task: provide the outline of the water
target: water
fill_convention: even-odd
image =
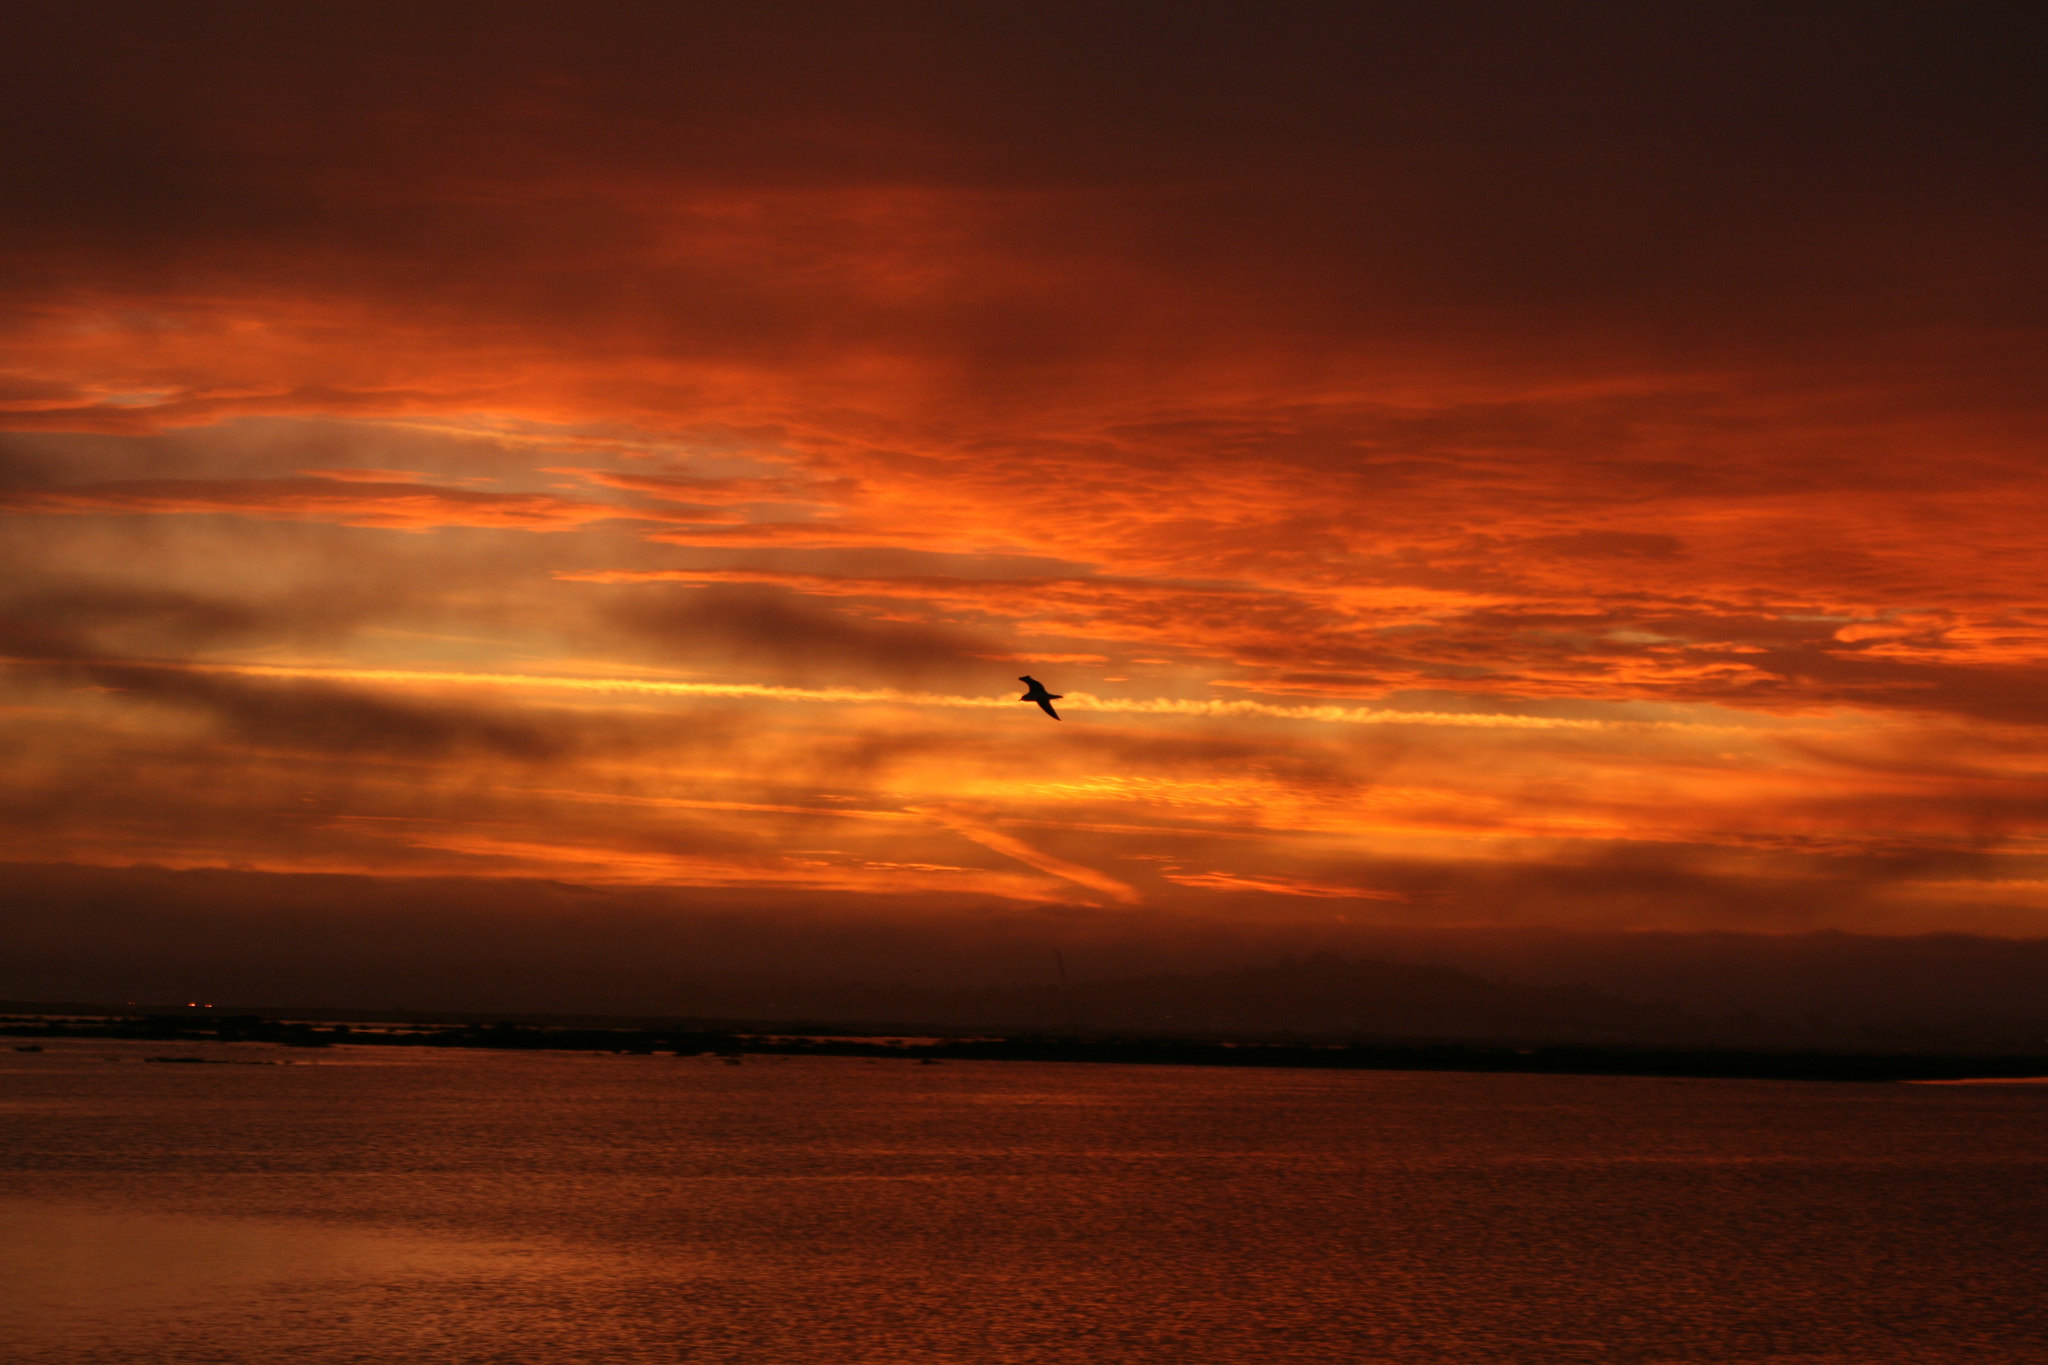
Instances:
[[[738,1363],[753,1365],[1326,1362],[1770,1362],[1777,1365],[2048,1361],[2048,1086],[1881,1086],[1598,1078],[1295,1072],[1008,1063],[928,1065],[857,1059],[709,1059],[67,1041],[38,1054],[0,1053],[0,1357],[16,1365]],[[276,1065],[163,1065],[140,1060],[165,1051]]]

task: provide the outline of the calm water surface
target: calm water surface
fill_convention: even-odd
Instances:
[[[23,1365],[743,1362],[762,1365],[909,1365],[1066,1362],[1771,1362],[1775,1365],[2048,1364],[2048,1086],[1896,1086],[1010,1064],[750,1059],[743,1067],[667,1057],[203,1046],[178,1052],[274,1065],[146,1065],[168,1045],[66,1041],[40,1054],[0,1053],[0,1358]]]

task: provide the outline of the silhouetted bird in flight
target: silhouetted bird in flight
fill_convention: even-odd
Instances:
[[[1026,674],[1018,679],[1028,684],[1029,690],[1019,699],[1023,701],[1034,702],[1051,717],[1056,720],[1060,719],[1050,702],[1060,698],[1064,694],[1050,694],[1043,685]]]

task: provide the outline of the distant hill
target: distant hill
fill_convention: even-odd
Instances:
[[[551,1026],[708,1028],[755,1033],[1146,1036],[1249,1041],[1329,1041],[1709,1047],[1833,1048],[1839,1051],[1936,1054],[1970,1049],[2033,1053],[2048,1037],[2048,1020],[2020,1018],[1950,1019],[1946,1026],[1788,1020],[1739,1009],[1711,1013],[1606,993],[1589,986],[1517,984],[1449,966],[1351,958],[1322,950],[1265,966],[1198,973],[1167,973],[1006,987],[889,984],[750,973],[669,982],[661,1010],[566,1010],[509,1007],[385,1008],[271,999],[216,1002],[201,1009],[178,1002],[121,1005],[0,999],[0,1015],[153,1014],[451,1025],[500,1019]]]
[[[954,989],[769,978],[732,978],[696,984],[680,991],[685,1017],[748,1026],[871,1026],[879,1030],[932,1029],[1215,1036],[1654,1043],[1692,1041],[1708,1032],[1699,1022],[1668,1006],[1640,1004],[1582,987],[1561,988],[1505,984],[1452,968],[1355,960],[1320,952],[1267,967],[1076,982],[1069,991],[1056,986]],[[207,1015],[252,1012],[271,1017],[392,1017],[372,1011],[244,1004],[207,1008]],[[100,1006],[0,1001],[0,1013],[96,1013]],[[406,1012],[405,1016],[447,1022],[465,1014]]]
[[[1674,1007],[1638,1003],[1582,987],[1525,986],[1493,981],[1455,968],[1350,960],[1327,952],[1257,968],[1075,982],[1069,992],[1055,986],[977,989],[762,980],[706,982],[684,992],[694,1015],[1005,1029],[1261,1036],[1286,1034],[1412,1038],[1668,1042],[1702,1038],[1712,1030]]]
[[[1351,960],[1325,952],[1267,967],[1215,972],[1200,976],[1162,975],[1077,985],[1074,1000],[1084,1022],[1096,1027],[1234,1032],[1355,1033],[1404,1037],[1452,1037],[1667,1040],[1699,1033],[1700,1024],[1672,1007],[1638,1003],[1582,987],[1538,987],[1500,982],[1449,967]]]
[[[1552,986],[1582,983],[1637,999],[1661,1001],[1710,1023],[1713,1042],[1741,1045],[1894,1049],[1932,1051],[1979,1048],[2033,1050],[2048,1042],[2048,939],[2005,939],[1955,934],[1899,936],[1854,935],[1828,930],[1789,935],[1503,929],[1374,930],[1359,954],[1381,960],[1450,965],[1479,975]]]

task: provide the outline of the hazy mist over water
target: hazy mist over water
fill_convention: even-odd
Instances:
[[[179,1054],[260,1065],[146,1065],[166,1045],[70,1041],[0,1059],[0,1353],[22,1365],[185,1365],[189,1362],[909,1362],[1799,1362],[1803,1365],[2048,1361],[2040,1266],[2048,1263],[2048,1086],[1887,1086],[1014,1064],[917,1065],[854,1059],[679,1058],[202,1045]]]
[[[16,863],[0,866],[13,895],[0,902],[0,1001],[154,1005],[199,1001],[273,1015],[311,1007],[642,1015],[1064,1028],[1070,1017],[1061,982],[1071,975],[1083,1025],[1120,1028],[1325,1030],[1549,1039],[1580,1036],[1579,1023],[1491,1005],[1456,1020],[1394,999],[1383,979],[1350,994],[1391,1010],[1303,1012],[1308,992],[1285,986],[1285,1011],[1245,1011],[1248,992],[1207,988],[1147,1013],[1102,984],[1159,975],[1257,971],[1324,952],[1359,961],[1457,969],[1495,982],[1481,995],[1503,1003],[1513,986],[1591,990],[1690,1016],[1684,1021],[1607,1017],[1603,1035],[1661,1042],[1681,1035],[1779,1046],[2009,1048],[2028,1052],[2048,1043],[2048,938],[1918,935],[1614,932],[1321,923],[1291,918],[1242,923],[1153,910],[843,903],[828,913],[742,892],[692,897],[669,888],[603,889],[561,884],[128,869],[64,869]]]

